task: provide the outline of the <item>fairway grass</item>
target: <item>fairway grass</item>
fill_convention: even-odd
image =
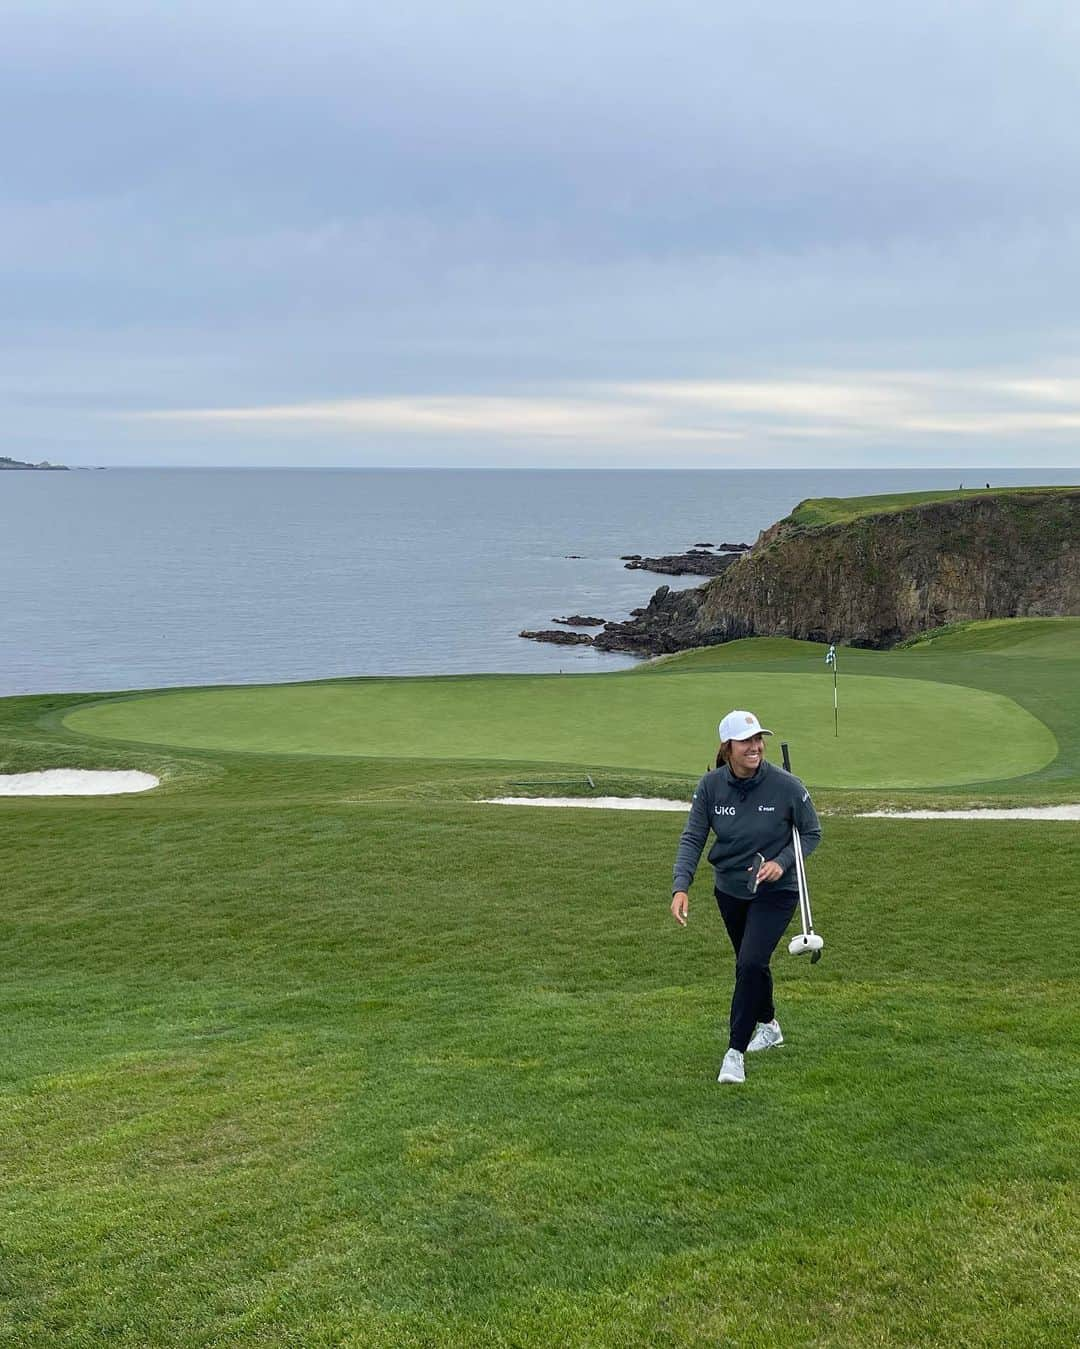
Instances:
[[[163,787],[137,797],[0,799],[3,859],[0,1108],[0,1344],[18,1349],[345,1347],[349,1349],[649,1349],[1068,1346],[1080,1341],[1079,986],[1072,946],[1080,840],[1076,823],[824,819],[824,840],[807,865],[825,956],[816,967],[780,952],[773,963],[784,1047],[748,1058],[745,1088],[718,1087],[733,963],[703,865],[683,931],[668,914],[677,815],[481,806],[470,800],[513,778],[558,781],[561,767],[523,755],[544,728],[576,714],[542,690],[608,690],[574,726],[649,763],[669,732],[652,724],[667,699],[697,718],[687,765],[664,784],[690,787],[713,750],[716,718],[738,690],[773,690],[800,769],[831,736],[831,680],[812,644],[740,643],[658,662],[625,675],[520,681],[530,697],[515,701],[513,679],[396,681],[416,716],[387,737],[392,701],[359,719],[356,694],[393,692],[388,681],[88,698],[76,694],[0,700],[0,771],[125,768],[157,773]],[[831,790],[828,801],[1080,799],[1080,682],[1072,627],[1009,630],[1040,650],[1027,661],[983,630],[943,633],[919,650],[841,653],[841,737],[852,734],[857,696],[918,710],[950,694],[954,716],[987,716],[971,734],[991,757],[1006,723],[1050,736],[1057,750],[1023,775],[957,788]],[[348,755],[257,742],[288,730],[279,704],[245,720],[230,695],[339,698],[318,733],[359,732]],[[437,757],[483,733],[482,704],[513,739],[492,759]],[[194,724],[230,740],[203,748],[171,736]],[[905,740],[874,752],[909,754],[926,722],[908,721]],[[649,773],[625,767],[596,781],[641,785]],[[183,720],[204,696],[215,715]],[[372,753],[367,721],[390,757]]]
[[[694,887],[686,932],[669,921],[666,894],[677,822],[625,817],[430,807],[420,828],[410,808],[249,806],[235,772],[227,797],[170,812],[167,799],[39,812],[19,802],[4,918],[4,1254],[0,1341],[17,1346],[342,1344],[359,1346],[900,1345],[1071,1344],[1076,1325],[1076,971],[1062,936],[1072,901],[1056,901],[1058,878],[1080,864],[1075,827],[832,823],[810,869],[827,956],[817,967],[777,956],[777,998],[787,1044],[750,1062],[746,1089],[723,1092],[714,1081],[723,1043],[731,957],[706,884]]]
[[[616,675],[362,680],[349,683],[189,691],[110,701],[74,711],[65,718],[68,729],[99,737],[180,747],[281,754],[390,756],[575,765],[585,770],[618,768],[670,773],[702,771],[715,749],[715,723],[731,705],[758,707],[779,737],[798,738],[800,773],[813,787],[930,787],[1020,776],[1040,769],[1054,758],[1058,749],[1051,731],[1009,698],[977,689],[892,678],[852,677],[845,681],[845,738],[834,737],[831,699],[821,675],[738,671],[735,675],[687,674],[678,679],[648,680]]]

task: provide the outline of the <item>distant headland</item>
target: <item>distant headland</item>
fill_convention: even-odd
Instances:
[[[702,586],[674,591],[664,585],[624,622],[608,622],[599,634],[521,633],[538,640],[589,644],[603,650],[651,656],[755,636],[772,636],[887,650],[924,632],[955,623],[1000,618],[1074,616],[1080,614],[1080,487],[1047,486],[924,492],[873,497],[812,499],[801,502],[789,516],[762,532],[751,549],[726,560],[722,570]]]
[[[56,464],[45,461],[34,463],[19,461],[7,456],[0,456],[0,470],[62,471],[69,471],[68,465]]]

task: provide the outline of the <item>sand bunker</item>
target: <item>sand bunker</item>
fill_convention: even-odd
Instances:
[[[688,812],[690,803],[668,799],[635,797],[629,798],[608,796],[584,798],[530,797],[506,797],[486,799],[479,803],[490,804],[610,809],[670,811]]]
[[[161,780],[154,775],[137,771],[96,771],[65,769],[55,769],[28,773],[0,775],[0,796],[92,796],[142,792],[158,786]]]
[[[915,811],[891,811],[887,810],[862,813],[858,818],[885,818],[935,820],[940,819],[997,820],[1080,820],[1080,803],[1052,806],[1017,808],[980,808],[967,810]]]
[[[1009,809],[1003,808],[988,808],[967,810],[921,811],[878,811],[861,813],[857,818],[919,819],[926,820],[951,819],[976,819],[1080,820],[1080,804]],[[611,797],[579,798],[533,797],[504,797],[487,799],[479,803],[488,804],[635,810],[673,811],[687,812],[691,803],[659,798],[633,798]]]

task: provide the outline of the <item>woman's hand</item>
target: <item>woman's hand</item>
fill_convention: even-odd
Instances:
[[[688,903],[688,896],[686,892],[676,892],[672,898],[671,907],[671,912],[673,916],[680,925],[684,927],[687,925]]]
[[[764,883],[771,883],[781,878],[783,874],[783,870],[775,860],[769,860],[762,865],[757,874],[757,880],[759,884]]]

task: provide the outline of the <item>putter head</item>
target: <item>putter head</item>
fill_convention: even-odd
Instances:
[[[808,934],[800,933],[790,940],[788,949],[790,954],[796,956],[811,953],[811,963],[816,963],[824,946],[823,938],[813,933]]]

